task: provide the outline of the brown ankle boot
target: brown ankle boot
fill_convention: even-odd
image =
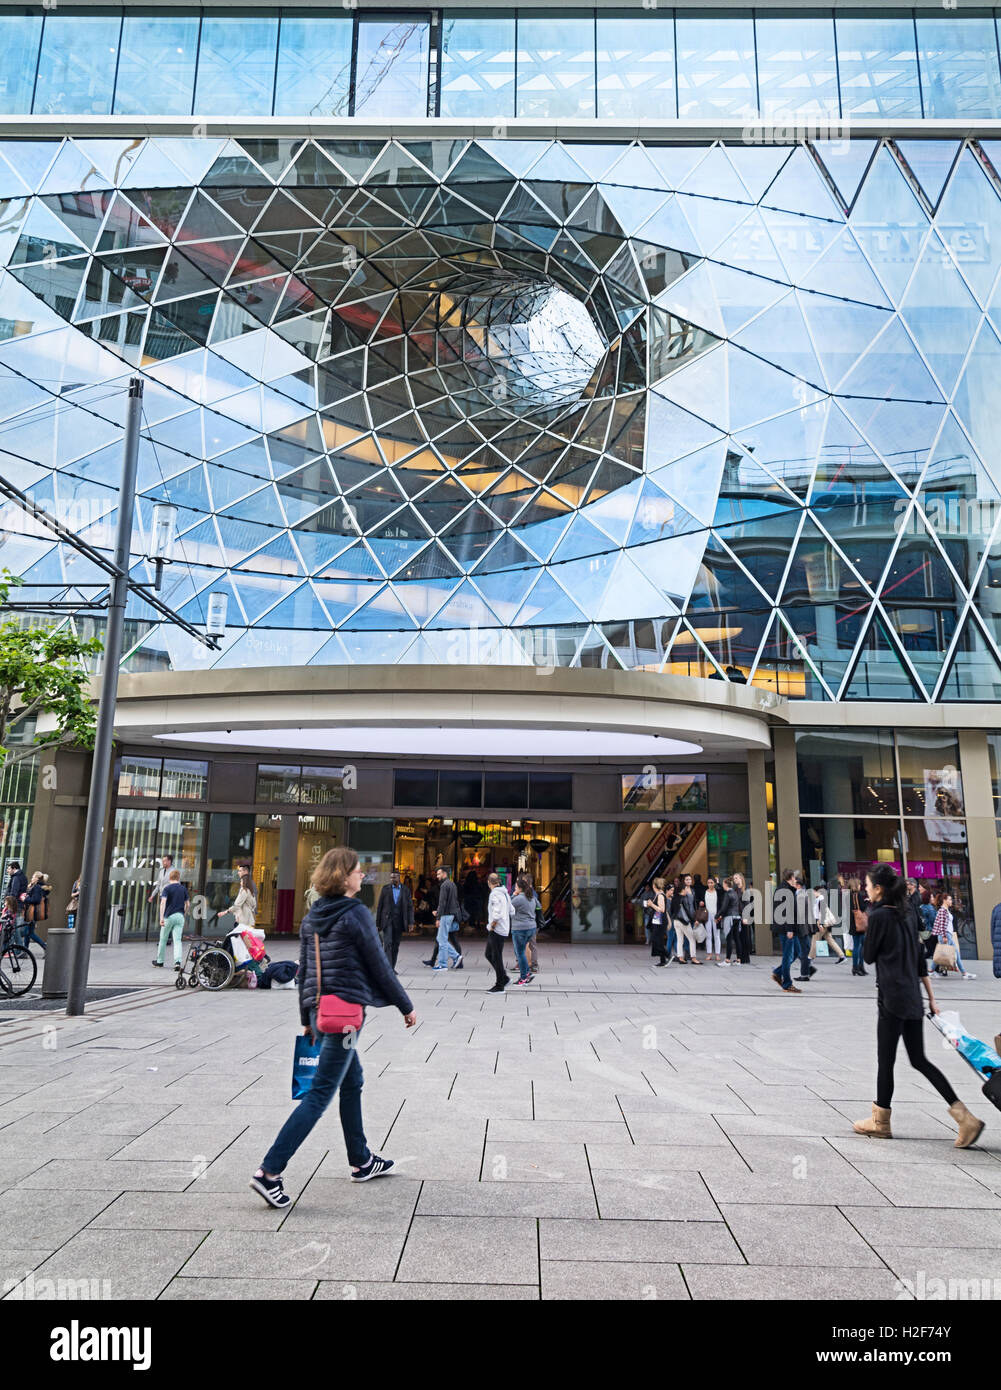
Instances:
[[[867,1135],[873,1137],[891,1139],[892,1135],[890,1121],[892,1111],[888,1108],[883,1108],[873,1103],[871,1119],[855,1122],[853,1127],[856,1133]]]
[[[974,1117],[962,1101],[955,1101],[949,1108],[949,1113],[959,1127],[959,1132],[954,1147],[959,1148],[969,1148],[976,1142],[985,1127],[985,1122]]]

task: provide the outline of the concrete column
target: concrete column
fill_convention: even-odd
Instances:
[[[798,781],[794,730],[778,727],[774,732],[775,801],[778,871],[780,875],[784,868],[800,869],[802,855],[799,814]]]
[[[960,769],[962,776],[965,807],[973,910],[979,959],[991,960],[990,921],[992,909],[1001,899],[1001,873],[986,732],[979,730],[960,730],[959,735]]]
[[[293,930],[298,846],[299,819],[297,814],[282,814],[280,824],[275,915],[275,934],[291,934]]]
[[[748,754],[748,803],[749,807],[751,879],[754,887],[763,892],[769,873],[768,813],[767,807],[765,755],[763,750],[750,750]],[[755,950],[760,953],[770,950],[770,934],[765,926],[755,924]]]

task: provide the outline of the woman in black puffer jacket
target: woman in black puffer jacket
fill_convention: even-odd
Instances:
[[[324,855],[311,880],[320,895],[302,923],[299,974],[300,1015],[307,1037],[315,1036],[318,994],[335,994],[348,1003],[374,1007],[397,1006],[411,1028],[416,1022],[416,1013],[387,958],[370,912],[356,897],[365,876],[354,851],[340,846]],[[363,1129],[361,1099],[363,1076],[356,1046],[358,1031],[342,1034],[325,1033],[313,1084],[286,1122],[250,1184],[272,1207],[283,1208],[292,1202],[281,1183],[283,1170],[320,1118],[340,1088],[340,1116],[353,1181],[363,1182],[388,1172],[393,1162],[370,1152]],[[317,980],[316,941],[319,945],[321,980]]]

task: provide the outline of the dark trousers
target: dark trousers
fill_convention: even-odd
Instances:
[[[502,986],[508,983],[510,978],[506,970],[503,959],[503,954],[505,938],[492,930],[487,936],[485,955],[488,962],[495,971],[497,985]]]
[[[860,975],[866,974],[863,952],[864,948],[865,934],[851,933],[853,974]]]
[[[894,1086],[894,1066],[898,1043],[902,1036],[910,1065],[932,1084],[949,1106],[958,1099],[945,1077],[925,1056],[923,1041],[923,1019],[902,1019],[888,1013],[880,1005],[877,1026],[877,1072],[876,1105],[890,1109]]]
[[[283,1126],[262,1164],[264,1173],[277,1176],[282,1174],[288,1162],[308,1136],[338,1091],[340,1118],[349,1163],[354,1167],[364,1166],[370,1155],[363,1128],[361,1103],[363,1074],[357,1051],[357,1034],[345,1035],[324,1035],[318,1064],[312,1085]]]
[[[726,959],[730,959],[732,952],[742,964],[750,964],[750,927],[738,918],[733,918],[726,940]]]
[[[811,974],[811,963],[809,959],[811,940],[810,936],[797,935],[794,940],[797,955],[800,960],[800,979],[809,979]]]
[[[385,924],[382,933],[382,939],[385,951],[391,965],[395,969],[397,962],[402,932],[402,923],[394,923],[390,921]]]

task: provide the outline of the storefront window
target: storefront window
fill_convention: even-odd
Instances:
[[[796,731],[796,746],[801,814],[845,815],[860,813],[875,816],[897,815],[898,810],[892,734],[875,730],[849,731]]]
[[[707,823],[706,828],[708,874],[718,879],[740,871],[749,882],[751,877],[750,852],[750,826],[746,823]]]
[[[632,810],[663,811],[663,778],[658,774],[652,773],[623,775],[621,779],[622,789],[622,810]]]
[[[976,957],[976,939],[973,915],[972,888],[966,842],[966,830],[964,821],[929,818],[925,819],[904,819],[904,843],[906,851],[906,873],[918,881],[919,888],[933,895],[946,890],[953,894],[952,913],[961,944],[967,956]]]
[[[810,887],[830,882],[838,878],[863,880],[866,873],[876,863],[885,861],[902,873],[903,860],[899,821],[895,818],[801,817],[801,847],[804,870]]]
[[[203,927],[203,935],[213,935],[230,928],[233,924],[231,919],[218,923],[217,918],[228,910],[237,893],[240,864],[253,865],[255,822],[255,814],[212,813],[209,818],[205,880],[203,889],[206,900],[207,913]]]
[[[393,863],[395,825],[393,820],[377,818],[352,818],[348,824],[348,845],[358,853],[360,864],[365,871],[365,878],[358,896],[361,901],[374,912],[382,887],[389,881]]]
[[[204,800],[207,794],[208,762],[201,762],[164,759],[160,796],[165,800],[172,799]]]
[[[664,774],[664,804],[666,812],[701,811],[708,811],[707,779],[706,774],[700,773],[689,774],[677,773]]]
[[[965,808],[959,762],[958,740],[950,734],[908,732],[897,736],[897,742],[903,815],[924,815],[936,821],[942,818],[962,816]]]
[[[620,833],[618,823],[575,822],[571,827],[571,939],[594,942],[616,942],[619,936],[618,895],[620,864]]]
[[[120,759],[117,794],[120,799],[132,797],[156,799],[160,794],[162,759],[125,756]]]
[[[109,923],[120,911],[122,936],[149,936],[158,930],[158,904],[148,900],[160,868],[161,855],[170,854],[192,898],[201,891],[200,874],[205,815],[177,810],[161,810],[120,807],[116,810],[108,886],[108,920],[99,924],[99,939],[106,939]]]
[[[990,770],[995,811],[1001,815],[1001,734],[989,734],[987,738]]]
[[[319,767],[307,767],[302,768],[300,788],[300,800],[303,805],[340,805],[343,800],[343,768]]]
[[[256,802],[263,803],[299,804],[301,767],[288,765],[270,765],[260,764],[257,769]]]

